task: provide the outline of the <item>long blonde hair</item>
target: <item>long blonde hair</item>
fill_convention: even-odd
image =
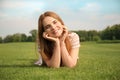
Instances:
[[[57,14],[53,12],[48,11],[46,12],[39,17],[38,24],[38,41],[40,48],[40,54],[41,54],[45,57],[50,58],[52,55],[53,51],[52,51],[54,47],[54,43],[53,42],[48,40],[44,38],[43,37],[44,28],[43,23],[44,18],[48,16],[52,17],[56,19],[60,22],[61,22],[62,25],[64,25],[63,21],[62,20]],[[70,48],[70,46],[68,36],[65,41],[67,48],[68,52]]]

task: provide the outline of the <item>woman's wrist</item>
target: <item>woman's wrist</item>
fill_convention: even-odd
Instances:
[[[59,45],[60,43],[59,39],[58,41],[57,39],[55,42],[55,45]]]
[[[60,43],[60,44],[62,47],[65,46],[65,42],[63,41],[61,42]]]

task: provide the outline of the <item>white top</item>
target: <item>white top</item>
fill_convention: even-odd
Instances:
[[[68,34],[72,48],[75,48],[80,47],[80,42],[78,34],[77,34],[73,32],[72,32]]]

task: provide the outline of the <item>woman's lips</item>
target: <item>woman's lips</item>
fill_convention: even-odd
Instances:
[[[54,30],[53,32],[54,34],[58,33],[58,30]]]

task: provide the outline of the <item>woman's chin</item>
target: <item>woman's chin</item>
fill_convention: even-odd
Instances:
[[[55,38],[61,37],[59,36],[52,36]]]
[[[58,38],[61,36],[59,35],[54,35],[51,37]]]
[[[61,36],[61,34],[56,34],[52,35],[53,37],[57,38]]]

